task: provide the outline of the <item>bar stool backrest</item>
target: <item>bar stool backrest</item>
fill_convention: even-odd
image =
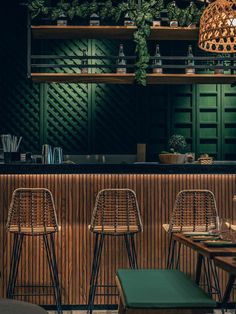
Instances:
[[[170,218],[169,232],[196,231],[208,231],[217,227],[217,221],[218,213],[214,194],[208,190],[182,190],[177,195],[171,219]]]
[[[130,189],[102,189],[97,195],[95,205],[92,216],[91,223],[89,227],[90,231],[97,233],[115,234],[119,234],[134,233],[139,232],[143,230],[139,208],[136,195],[134,191]]]
[[[58,231],[58,225],[54,202],[52,194],[48,189],[44,188],[17,188],[13,193],[8,215],[7,227],[8,231],[16,233],[23,233],[28,235],[37,234],[52,233]]]

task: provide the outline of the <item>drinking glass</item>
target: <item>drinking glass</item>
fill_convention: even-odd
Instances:
[[[54,147],[53,152],[53,163],[56,164],[61,164],[63,161],[63,151],[61,147]]]
[[[232,222],[231,218],[220,218],[219,221],[219,226],[220,236],[222,240],[231,240],[232,236],[231,235],[231,226]]]

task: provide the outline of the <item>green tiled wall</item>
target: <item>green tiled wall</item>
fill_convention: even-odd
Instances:
[[[147,142],[149,158],[155,160],[160,151],[167,148],[166,144],[169,136],[174,133],[180,133],[187,137],[188,149],[198,154],[207,152],[219,159],[236,159],[236,88],[228,85],[219,85],[151,86],[145,87],[118,85],[90,84],[34,84],[26,78],[26,29],[22,22],[24,18],[23,13],[15,16],[13,27],[3,34],[0,43],[1,60],[3,60],[0,79],[0,133],[10,133],[23,136],[24,149],[38,153],[42,144],[47,143],[64,147],[65,152],[73,154],[102,153],[135,153],[137,142]],[[47,53],[60,54],[81,55],[82,49],[86,49],[88,54],[99,55],[117,53],[119,42],[102,40],[78,40],[57,42],[49,41],[41,47]],[[134,48],[124,42],[127,54]]]

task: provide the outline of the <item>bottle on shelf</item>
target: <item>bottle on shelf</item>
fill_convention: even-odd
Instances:
[[[124,20],[124,26],[135,26],[135,22],[130,18],[130,15],[128,11],[125,15]]]
[[[161,16],[159,12],[156,14],[155,15],[153,19],[153,27],[157,27],[161,26]]]
[[[157,44],[156,47],[155,53],[152,64],[154,66],[152,71],[157,74],[161,74],[163,73],[162,64],[161,56],[160,51],[159,44]]]
[[[186,62],[185,73],[186,74],[195,74],[195,66],[194,61],[193,57],[194,58],[192,50],[192,45],[189,45],[188,48],[188,52],[187,56],[188,58]]]
[[[218,67],[214,69],[214,74],[224,74],[224,64],[223,59],[216,61],[215,65]],[[218,56],[221,57],[222,57],[222,55]]]
[[[178,26],[178,20],[173,18],[170,22],[170,27],[177,28]]]
[[[169,22],[168,13],[167,9],[163,9],[160,14],[161,16],[161,26],[169,26]]]
[[[91,26],[100,26],[100,18],[98,14],[96,13],[94,13],[90,15],[89,24]]]
[[[116,69],[116,73],[121,74],[126,74],[127,70],[126,69],[126,61],[125,57],[123,44],[120,44],[119,48],[119,52],[117,61],[117,65],[118,67]]]
[[[81,60],[81,64],[83,67],[81,69],[81,73],[84,74],[88,74],[88,69],[87,64],[88,66],[88,60],[87,56],[86,51],[87,50],[83,49],[83,58]]]
[[[57,22],[57,26],[67,26],[67,17],[65,13],[63,13],[58,17]]]

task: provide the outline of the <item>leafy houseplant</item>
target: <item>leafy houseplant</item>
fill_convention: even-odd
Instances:
[[[161,163],[170,164],[180,164],[185,162],[185,154],[183,154],[181,153],[186,146],[187,144],[185,139],[184,136],[176,134],[175,134],[171,136],[168,142],[169,150],[170,151],[164,151],[159,154],[159,158]]]
[[[184,137],[184,136],[176,134],[175,134],[171,136],[168,142],[169,147],[172,152],[175,153],[180,153],[187,145],[186,141]]]
[[[39,16],[42,15],[47,15],[49,12],[49,10],[46,4],[46,0],[33,0],[28,3],[28,8],[31,14],[31,18],[34,19]]]
[[[181,11],[176,4],[176,3],[177,2],[173,1],[169,3],[166,8],[167,8],[168,16],[168,17],[170,21],[170,26],[173,21],[177,21],[177,22],[179,21],[179,17],[181,13]]]

